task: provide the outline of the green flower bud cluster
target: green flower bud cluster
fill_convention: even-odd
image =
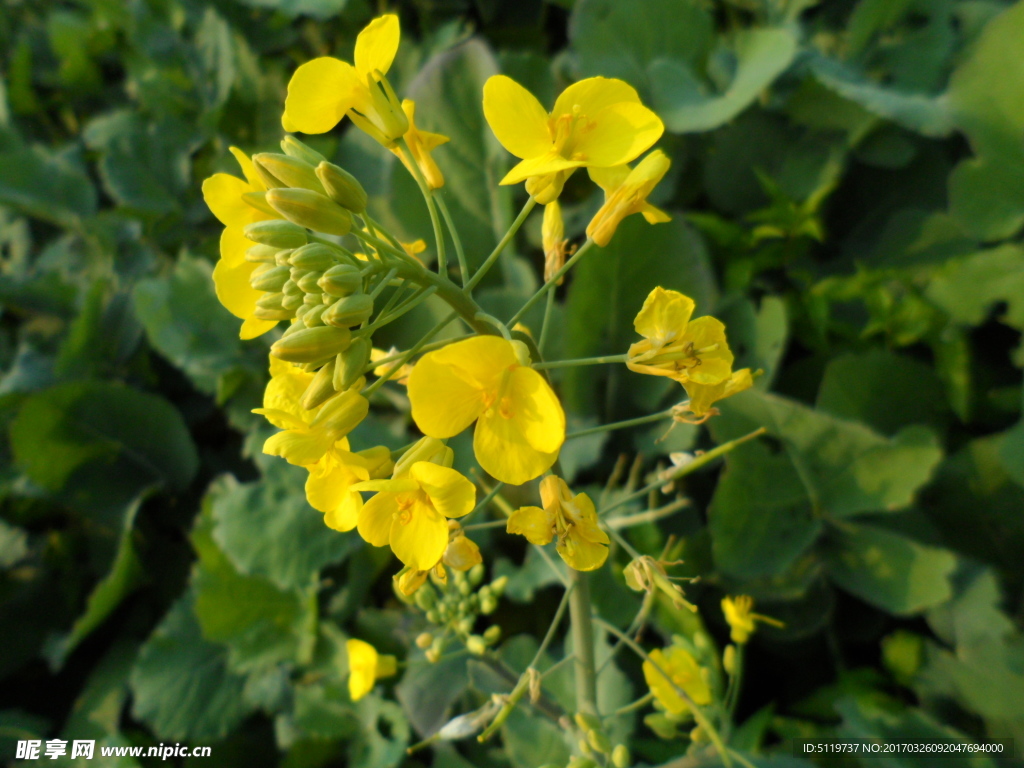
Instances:
[[[438,634],[424,633],[417,639],[417,645],[425,649],[428,660],[437,661],[453,636],[461,640],[471,653],[481,655],[500,640],[501,632],[500,627],[493,625],[481,634],[473,633],[479,617],[493,613],[507,584],[507,577],[500,577],[487,584],[482,584],[485,572],[483,564],[477,564],[467,572],[453,571],[446,584],[432,575],[430,581],[419,588],[414,594],[413,601],[425,614],[427,621],[446,630]]]
[[[628,748],[623,744],[613,745],[605,730],[602,720],[594,715],[580,712],[575,715],[575,722],[583,737],[579,740],[578,747],[583,756],[577,756],[571,759],[567,768],[587,768],[600,765],[610,765],[616,768],[628,768],[631,764],[631,758]],[[599,762],[595,759],[598,754],[604,756]]]

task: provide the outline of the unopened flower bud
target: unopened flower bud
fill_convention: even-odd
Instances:
[[[544,174],[527,179],[525,186],[527,192],[537,200],[539,204],[547,205],[555,201],[560,195],[568,176],[567,171],[559,171],[554,173]]]
[[[353,294],[337,301],[323,314],[324,323],[339,327],[350,327],[358,325],[369,319],[373,311],[373,300],[368,294]]]
[[[315,173],[329,197],[343,207],[355,213],[360,214],[364,212],[367,204],[367,194],[362,186],[356,178],[340,167],[324,160],[315,168]]]
[[[595,729],[587,731],[587,738],[589,746],[595,751],[604,754],[608,754],[611,750],[612,746],[610,741],[606,735],[600,730]]]
[[[736,647],[730,643],[724,650],[722,660],[723,668],[730,677],[734,677],[736,672]]]
[[[434,638],[432,634],[428,632],[424,632],[417,636],[415,640],[416,646],[421,649],[427,649],[432,645]]]
[[[475,543],[460,532],[451,539],[443,555],[443,563],[457,571],[466,571],[483,562],[479,548]],[[466,583],[467,590],[471,590],[471,585]]]
[[[485,574],[485,569],[482,562],[474,566],[467,575],[469,581],[474,587],[480,584]]]
[[[363,278],[360,270],[353,265],[341,264],[327,270],[318,283],[321,289],[326,293],[336,297],[344,297],[361,290]]]
[[[313,166],[300,159],[277,153],[260,153],[253,155],[252,160],[255,165],[262,168],[288,187],[306,189],[323,193],[323,187],[316,175]]]
[[[271,321],[277,321],[289,319],[296,315],[294,311],[283,307],[276,309],[267,308],[256,306],[253,315],[256,319]]]
[[[301,141],[291,135],[286,135],[280,144],[283,152],[290,157],[296,158],[314,166],[325,160],[324,156],[317,152]]]
[[[271,347],[270,353],[281,360],[296,363],[310,363],[324,361],[347,349],[351,341],[351,335],[348,329],[329,326],[309,328],[290,334],[276,341]]]
[[[317,281],[321,278],[323,273],[318,271],[307,271],[297,282],[299,288],[307,294],[316,294],[316,303],[322,303],[320,296],[321,292]]]
[[[482,655],[487,651],[487,646],[482,637],[478,635],[470,635],[466,640],[466,647],[469,652],[475,655]]]
[[[490,583],[490,588],[496,597],[501,597],[508,583],[508,576],[501,576]]]
[[[285,249],[283,250],[279,250],[274,257],[274,262],[279,266],[290,266],[290,257],[294,250],[295,249]]]
[[[279,214],[295,224],[319,232],[335,235],[345,235],[351,230],[352,216],[347,210],[339,206],[324,194],[307,189],[291,188],[285,189],[280,188],[267,191],[267,201]]]
[[[348,349],[339,354],[335,367],[333,385],[337,391],[349,390],[360,377],[369,359],[372,344],[369,339],[364,337],[354,338]]]
[[[278,214],[266,201],[265,191],[252,191],[241,194],[243,201],[253,208],[261,212],[276,218]]]
[[[333,383],[333,377],[335,362],[332,358],[319,369],[307,386],[300,401],[301,408],[308,410],[312,410],[325,402],[336,393]]]
[[[275,256],[283,250],[273,246],[257,244],[248,248],[245,255],[245,260],[254,263],[264,263],[275,264]],[[285,254],[289,251],[283,251]]]
[[[255,303],[256,307],[267,309],[283,309],[282,301],[285,295],[281,292],[273,292],[271,293],[266,293],[258,298]]]
[[[324,272],[340,263],[337,252],[333,247],[320,243],[310,243],[293,251],[289,259],[290,265],[304,270]]]
[[[581,712],[577,712],[574,717],[576,724],[582,731],[586,732],[591,730],[600,729],[601,725],[600,719],[589,713]]]
[[[243,230],[245,237],[254,242],[283,249],[292,249],[306,244],[308,239],[305,229],[292,222],[277,219],[257,222],[246,225]]]
[[[426,612],[430,612],[436,604],[436,593],[432,586],[427,588],[419,588],[414,591],[416,605],[422,610]],[[423,573],[425,582],[425,572],[418,572]]]
[[[631,761],[631,759],[629,751],[625,744],[619,744],[612,750],[611,759],[614,768],[629,768]]]
[[[495,625],[488,628],[483,634],[483,638],[488,645],[493,645],[501,638],[501,627]]]
[[[340,394],[329,400],[321,409],[313,421],[312,426],[317,427],[321,426],[337,435],[337,440],[346,435],[364,420],[370,407],[368,401],[357,392],[350,390]],[[322,330],[318,328],[309,330]]]
[[[250,279],[250,284],[255,290],[267,292],[276,292],[281,291],[285,283],[289,278],[289,271],[288,267],[282,267],[264,263],[259,266],[267,268],[254,270]]]

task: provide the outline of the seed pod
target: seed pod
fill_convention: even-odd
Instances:
[[[253,315],[256,319],[274,321],[287,320],[294,316],[293,312],[284,308],[278,309],[270,309],[259,307],[254,308]]]
[[[358,268],[352,265],[343,264],[331,268],[326,271],[318,284],[323,291],[333,297],[343,297],[355,293],[361,289],[363,280],[361,272]]]
[[[310,382],[302,396],[300,404],[303,409],[310,410],[322,404],[337,393],[332,384],[335,363],[332,358],[319,369]]]
[[[367,200],[367,194],[357,179],[339,166],[323,161],[316,167],[315,172],[324,189],[330,198],[343,207],[359,215],[365,211]]]
[[[277,214],[269,205],[266,201],[265,196],[265,192],[261,191],[245,192],[241,196],[243,200],[251,207],[263,213],[267,214],[276,218]]]
[[[323,273],[318,271],[309,271],[296,281],[298,285],[307,295],[315,295],[317,303],[322,303],[321,292],[317,281],[321,278]]]
[[[361,376],[364,368],[369,360],[372,345],[369,339],[365,337],[358,337],[353,339],[348,349],[338,356],[334,370],[334,388],[339,391],[344,391],[352,387]]]
[[[289,276],[289,268],[282,266],[275,266],[267,265],[268,269],[259,272],[255,271],[250,279],[250,285],[255,289],[261,291],[272,292],[281,291]]]
[[[278,219],[255,222],[245,226],[243,232],[248,239],[258,243],[284,249],[295,248],[305,244],[308,239],[305,229],[292,222]]]
[[[327,326],[304,329],[281,338],[271,346],[270,353],[284,361],[296,363],[313,363],[326,360],[345,350],[351,342],[351,334],[347,329]]]
[[[256,263],[265,263],[274,264],[277,253],[288,253],[288,251],[283,251],[276,247],[267,245],[257,244],[248,248],[245,255],[246,261]]]
[[[314,167],[302,160],[284,154],[272,153],[258,153],[252,157],[253,163],[261,167],[289,187],[307,189],[323,193],[324,189],[314,171]]]
[[[324,156],[314,150],[307,145],[291,135],[287,135],[280,143],[283,152],[291,157],[302,160],[314,167],[325,160]]]
[[[294,266],[302,269],[323,272],[339,264],[339,259],[332,247],[319,243],[310,243],[292,252],[290,263]]]
[[[274,292],[272,293],[266,293],[258,298],[255,303],[257,307],[260,307],[266,309],[282,309],[283,305],[284,294],[281,292]]]
[[[267,192],[267,201],[278,213],[294,224],[320,232],[340,236],[348,233],[352,225],[352,214],[340,206],[325,195],[308,189],[293,188],[285,189],[277,188]]]
[[[337,301],[326,310],[323,316],[324,322],[330,325],[338,327],[350,327],[358,325],[369,319],[373,311],[373,300],[368,294],[353,294]]]

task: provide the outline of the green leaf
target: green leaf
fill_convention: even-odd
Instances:
[[[284,591],[261,576],[248,576],[238,573],[211,536],[212,521],[208,506],[190,537],[199,560],[193,573],[194,610],[205,639],[228,645],[228,660],[232,670],[245,671],[298,657],[307,639],[310,608],[304,595],[297,591]]]
[[[678,217],[669,223],[650,225],[638,215],[624,220],[609,245],[585,256],[575,270],[567,301],[567,322],[564,330],[567,359],[605,354],[621,354],[638,338],[633,331],[632,322],[650,291],[657,286],[681,291],[695,300],[698,314],[706,314],[714,310],[717,292],[701,237]],[[581,415],[598,413],[598,385],[604,383],[607,388],[605,395],[609,403],[631,391],[646,414],[656,406],[644,386],[662,386],[630,372],[621,364],[601,366],[599,376],[589,367],[565,369],[561,391],[568,409]]]
[[[927,429],[915,426],[903,430],[890,439],[882,436],[862,424],[837,418],[782,397],[751,390],[721,403],[723,418],[714,433],[724,439],[734,438],[763,425],[769,435],[780,441],[800,478],[816,514],[844,517],[864,512],[893,511],[911,505],[917,491],[931,476],[942,455],[934,435]]]
[[[421,660],[410,663],[396,689],[396,695],[413,727],[420,736],[425,737],[433,734],[450,719],[452,707],[466,691],[469,681],[465,658],[448,658],[434,664]]]
[[[727,88],[719,95],[697,97],[689,87],[681,91],[673,80],[660,78],[654,81],[654,103],[668,130],[677,133],[689,133],[709,131],[731,120],[754,101],[761,92],[789,67],[797,51],[797,42],[792,32],[782,28],[745,29],[736,33],[733,45],[736,67],[735,74]],[[642,18],[646,14],[636,14]]]
[[[149,342],[157,351],[187,375],[198,389],[208,394],[216,393],[219,380],[245,362],[242,344],[238,339],[237,322],[221,306],[214,293],[211,267],[207,261],[182,254],[176,261],[173,272],[167,276],[145,279],[136,284],[133,294],[135,310],[144,327]]]
[[[345,686],[339,683],[296,685],[294,695],[294,725],[307,734],[318,739],[349,739],[358,731],[359,725],[358,718]]]
[[[962,161],[948,178],[950,212],[967,233],[981,240],[989,241],[1007,238],[1018,232],[1024,223],[1024,159],[1010,158],[995,155],[988,157],[984,156]]]
[[[83,220],[95,214],[97,202],[95,190],[89,179],[78,166],[61,157],[48,153],[42,149],[26,147],[0,153],[0,166],[4,169],[0,181],[0,204],[11,206],[27,215],[66,227],[79,227]]]
[[[132,498],[145,487],[161,483],[173,490],[181,490],[191,482],[197,467],[195,447],[178,411],[162,398],[108,382],[82,382],[59,385],[35,394],[27,399],[11,427],[11,442],[16,462],[34,483],[51,492],[78,492],[71,480],[110,491],[116,489]]]
[[[341,14],[349,3],[349,0],[240,0],[241,4],[256,8],[270,9],[289,17],[304,16],[310,16],[316,19],[325,20]]]
[[[1024,247],[1008,244],[958,259],[951,259],[933,275],[926,290],[927,297],[949,313],[955,322],[976,326],[983,324],[992,306],[1005,302],[1005,310],[998,319],[1016,329],[1024,329]]]
[[[950,578],[957,565],[957,558],[949,551],[924,545],[898,534],[867,526],[845,526],[830,533],[823,550],[826,569],[833,582],[867,602],[891,613],[902,615],[914,614],[944,602],[952,596]]]
[[[702,4],[693,0],[646,0],[641,14],[635,6],[615,0],[579,0],[573,11],[569,28],[569,37],[581,74],[585,76],[600,76],[621,78],[638,89],[649,98],[658,86],[658,74],[667,67],[689,73],[702,66],[712,46],[714,38],[713,20]]]
[[[228,668],[226,651],[222,646],[206,641],[203,637],[193,611],[193,596],[189,593],[174,605],[141,649],[130,679],[133,696],[133,715],[148,724],[160,738],[200,743],[222,738],[240,723],[248,712],[242,697],[244,678],[233,673]]]
[[[212,536],[238,572],[247,575],[264,577],[281,589],[307,589],[321,569],[339,563],[363,544],[356,532],[340,533],[329,528],[323,523],[323,514],[311,508],[305,500],[304,484],[307,473],[305,469],[292,466],[275,459],[261,481],[241,485],[229,477],[220,478],[210,489],[213,523]]]
[[[508,757],[515,768],[533,768],[549,764],[564,765],[570,758],[571,752],[566,739],[566,734],[561,728],[545,719],[534,714],[525,712],[522,708],[516,708],[501,729],[502,740]]]

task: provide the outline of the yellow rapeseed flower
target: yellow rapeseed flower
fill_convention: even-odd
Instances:
[[[387,14],[372,20],[357,36],[353,65],[332,57],[321,57],[300,65],[289,82],[282,123],[286,131],[317,134],[329,131],[348,114],[358,126],[386,145],[392,144],[408,129],[408,121],[384,76],[393,62],[400,41],[400,25],[397,15]]]
[[[325,514],[325,524],[336,531],[350,531],[357,526],[359,513],[362,507],[362,496],[351,488],[356,483],[387,476],[393,467],[388,448],[380,446],[357,452],[350,452],[347,438],[342,438],[316,462],[307,466],[309,473],[305,486],[306,499],[313,508]]]
[[[474,448],[477,461],[486,472],[502,482],[519,485],[537,477],[553,465],[565,437],[565,416],[558,399],[542,375],[530,367],[529,356],[524,343],[495,336],[479,336],[454,343],[425,355],[416,363],[409,378],[408,389],[413,419],[424,434],[437,438],[448,438],[460,433],[475,421]]]
[[[444,186],[444,177],[430,153],[437,147],[450,141],[449,137],[439,134],[420,130],[415,124],[415,104],[412,100],[406,99],[401,104],[408,121],[409,127],[405,135],[405,139],[412,156],[430,189],[438,189]],[[392,150],[412,174],[415,174],[408,162],[405,154],[394,147]]]
[[[682,383],[689,396],[688,410],[696,417],[703,418],[713,412],[714,403],[746,390],[753,386],[753,376],[749,367],[734,372],[727,378],[717,384],[709,385],[692,380]]]
[[[247,339],[258,337],[275,326],[277,321],[255,318],[256,301],[263,294],[250,286],[250,281],[254,270],[258,265],[245,259],[245,252],[254,244],[244,236],[243,229],[246,225],[259,221],[276,218],[248,203],[242,195],[266,191],[249,157],[236,147],[229,147],[241,167],[245,180],[225,173],[218,173],[204,180],[202,187],[205,202],[220,222],[225,225],[220,241],[220,258],[213,272],[215,291],[221,303],[234,315],[244,321],[240,331],[240,338]]]
[[[621,80],[595,77],[580,81],[563,90],[550,114],[529,91],[506,75],[494,75],[485,82],[483,104],[485,116],[498,141],[511,153],[522,160],[502,179],[501,184],[513,184],[530,179],[526,189],[540,201],[547,204],[557,198],[568,175],[578,167],[606,168],[630,162],[655,143],[663,133],[664,125],[657,115],[642,105],[636,90]]]
[[[397,661],[394,656],[378,654],[377,650],[371,645],[364,641],[352,638],[346,641],[346,648],[348,657],[349,675],[348,687],[352,701],[357,701],[367,695],[373,690],[376,680],[396,674],[397,670]]]
[[[721,605],[724,616],[731,629],[731,640],[740,645],[747,643],[751,634],[755,631],[757,622],[766,623],[772,626],[783,627],[783,623],[773,618],[753,612],[754,601],[751,597],[743,595],[735,598],[726,597],[722,600]]]
[[[413,366],[408,362],[401,365],[401,367],[391,376],[389,380],[398,384],[407,385]],[[370,359],[374,363],[399,354],[399,350],[394,346],[386,351],[376,348],[372,348]],[[385,376],[398,364],[398,360],[393,362],[377,365],[373,370],[374,375],[380,377]]]
[[[604,247],[609,243],[621,221],[629,215],[640,213],[651,224],[666,222],[672,220],[668,214],[647,202],[647,198],[669,169],[671,161],[660,149],[648,154],[632,171],[627,164],[610,168],[593,168],[589,171],[591,178],[605,191],[605,202],[588,225],[586,232],[598,245]]]
[[[711,703],[711,691],[699,664],[687,650],[678,646],[673,646],[663,651],[657,648],[649,653],[650,660],[643,663],[642,667],[644,676],[651,692],[664,709],[677,716],[690,711],[689,705],[676,689],[677,686],[685,692],[696,705],[702,706]],[[671,683],[665,676],[671,677]]]
[[[449,541],[449,531],[446,518],[457,518],[469,513],[475,505],[475,486],[456,470],[426,461],[417,461],[397,478],[385,480],[371,480],[350,486],[352,490],[377,492],[363,505],[358,517],[358,531],[365,540],[376,547],[390,545],[399,560],[412,569],[426,571],[433,567],[441,560]]]
[[[717,385],[730,377],[733,358],[726,339],[724,323],[712,317],[706,316],[690,321],[695,305],[692,299],[679,292],[665,289],[659,286],[650,292],[634,321],[635,331],[645,339],[630,346],[628,353],[627,367],[636,372],[670,377],[681,383],[693,382],[704,385]]]
[[[531,543],[542,546],[556,540],[556,549],[564,561],[573,568],[580,571],[589,571],[599,568],[607,559],[609,536],[599,526],[597,514],[592,500],[584,493],[573,495],[565,481],[555,475],[549,475],[539,484],[543,508],[532,506],[519,508],[508,517],[507,532],[524,535]]]

